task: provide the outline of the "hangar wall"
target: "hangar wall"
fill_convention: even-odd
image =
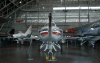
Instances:
[[[64,30],[64,31],[69,29],[72,28],[78,27],[82,25],[89,24],[87,23],[94,22],[100,20],[99,15],[100,15],[99,11],[92,11],[89,13],[89,17],[88,15],[88,11],[86,10],[80,12],[80,16],[78,10],[76,11],[77,10],[73,11],[66,11],[68,12],[60,11],[56,11],[52,12],[52,21],[56,23],[57,26]],[[48,22],[48,14],[51,12],[45,12],[47,11],[42,12],[28,11],[21,11],[18,13],[17,11],[15,14],[14,25],[13,26],[16,30],[16,34],[19,30],[20,31],[24,32],[28,29],[26,28],[30,26],[28,25],[33,25],[33,33],[37,35],[37,33],[38,29],[42,26],[47,22]],[[64,33],[67,35],[72,35],[74,34]]]
[[[83,1],[76,0],[78,1],[70,0],[72,1],[68,0],[62,0],[64,1],[57,0],[53,1],[55,0],[41,0],[37,1],[33,1],[22,7],[13,14],[10,16],[8,18],[10,22],[8,23],[10,23],[9,25],[9,27],[10,25],[9,30],[12,28],[15,28],[16,29],[16,33],[20,30],[24,32],[26,31],[28,25],[29,27],[30,23],[34,25],[35,26],[34,31],[37,30],[39,30],[37,29],[42,26],[37,25],[39,24],[48,22],[48,15],[51,11],[52,13],[52,18],[53,16],[52,21],[54,22],[61,28],[64,30],[69,29],[75,27],[76,27],[92,22],[100,20],[100,10],[96,9],[94,9],[94,10],[88,7],[93,6],[98,6],[99,4],[99,3],[93,0],[89,1],[85,1],[81,0]],[[75,6],[77,7],[78,6],[82,7],[83,6],[85,7],[86,6],[89,8],[84,10],[83,9],[71,10],[71,9],[69,10],[65,7],[72,7]],[[64,9],[62,10],[56,10],[52,9],[55,7],[64,7]],[[22,22],[15,22],[17,21],[24,21]],[[94,2],[96,4],[91,4]],[[7,32],[8,32],[8,30],[4,30]],[[12,23],[13,23],[15,24],[10,24]],[[38,26],[40,27],[35,27]],[[5,26],[4,29],[6,28]]]

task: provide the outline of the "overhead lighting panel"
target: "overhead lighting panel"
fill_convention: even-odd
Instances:
[[[18,2],[21,4],[22,2],[23,1]]]
[[[64,9],[69,10],[76,10],[81,9],[85,10],[89,9],[96,10],[100,9],[100,6],[95,6],[97,7],[53,7],[53,10],[66,10]]]

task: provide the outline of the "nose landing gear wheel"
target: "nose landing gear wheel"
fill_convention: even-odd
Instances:
[[[47,56],[46,54],[46,60],[49,61],[56,61],[56,59],[52,52],[49,52]]]

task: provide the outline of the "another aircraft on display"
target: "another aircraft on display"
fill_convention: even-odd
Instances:
[[[90,28],[88,28],[86,32],[82,33],[82,35],[88,38],[89,45],[92,45],[94,47],[96,41],[99,40],[100,40],[100,22],[92,24]]]
[[[44,51],[48,51],[48,54],[46,56],[46,60],[50,61],[55,60],[55,56],[54,55],[53,50],[56,51],[58,50],[55,48],[55,46],[59,48],[60,50],[61,48],[61,47],[59,43],[58,43],[61,39],[62,41],[63,33],[62,29],[59,29],[54,22],[53,24],[51,18],[52,20],[52,15],[50,12],[49,17],[49,23],[47,23],[43,26],[45,27],[42,27],[39,31],[39,37],[42,42],[43,42],[40,47],[41,50],[44,46],[45,47]]]
[[[16,38],[17,44],[18,42],[19,44],[20,40],[22,45],[24,41],[22,41],[26,39],[24,38],[30,38],[32,34],[32,26],[30,26],[25,33],[22,33],[20,30],[19,33],[15,34],[12,35],[13,38]]]
[[[76,37],[82,42],[81,45],[85,43],[85,42],[89,42],[89,45],[92,45],[94,47],[96,41],[99,40],[100,40],[100,21],[95,21],[97,22],[94,22],[84,25],[79,28],[78,28],[81,33],[79,36]],[[83,33],[83,31],[84,31],[84,32]],[[83,43],[83,41],[84,41],[84,42]]]
[[[100,23],[95,23],[88,29],[87,30],[87,31],[83,33],[83,35],[96,36],[100,36]]]
[[[14,33],[15,30],[14,29],[10,29],[12,30],[8,33],[11,35],[7,35],[3,37],[0,37],[0,46],[1,48],[2,44],[6,42],[7,39],[9,43],[9,41],[17,41],[17,44],[23,44],[25,39],[29,39],[30,42],[30,39],[34,39],[34,36],[32,34],[32,26],[30,26],[25,33],[23,33],[20,31],[19,33],[15,34]]]

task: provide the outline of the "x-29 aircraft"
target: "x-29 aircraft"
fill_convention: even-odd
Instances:
[[[16,34],[11,35],[14,37],[12,38],[16,38],[17,43],[21,42],[22,45],[24,41],[22,41],[26,38],[30,38],[31,36],[32,30],[32,26],[30,26],[25,33],[20,32]]]
[[[43,26],[45,27],[42,27],[39,31],[39,37],[42,42],[43,42],[40,47],[41,50],[44,46],[45,47],[44,51],[48,51],[48,54],[46,56],[46,60],[49,60],[47,61],[52,60],[50,61],[55,60],[55,57],[53,53],[53,50],[56,51],[58,50],[55,48],[55,46],[59,48],[60,50],[61,48],[61,47],[59,43],[57,43],[61,40],[62,40],[63,33],[62,29],[58,28],[54,22],[53,24],[51,18],[52,20],[52,15],[50,12],[49,17],[49,23],[47,23]]]

